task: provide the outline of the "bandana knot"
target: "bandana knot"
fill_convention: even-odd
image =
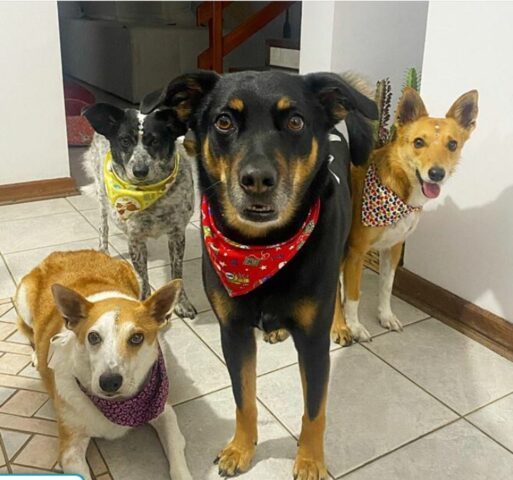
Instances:
[[[104,181],[106,189],[106,193],[111,203],[116,209],[120,217],[124,220],[130,217],[133,213],[144,210],[151,206],[165,194],[166,194],[177,178],[180,162],[180,155],[176,152],[174,169],[168,177],[161,181],[150,185],[133,185],[123,180],[116,175],[112,163],[112,153],[109,151],[106,156],[104,164]]]
[[[207,199],[203,195],[201,208],[202,214],[202,228],[205,247],[214,268],[230,297],[242,295],[251,292],[273,276],[289,262],[305,244],[317,224],[320,212],[320,198],[315,202],[298,232],[289,240],[274,245],[250,246],[237,243],[224,236],[215,225]]]
[[[108,420],[118,425],[131,427],[135,427],[146,424],[160,415],[163,411],[167,401],[169,389],[169,383],[162,352],[159,346],[159,353],[158,358],[152,368],[149,379],[143,389],[137,394],[129,399],[121,400],[109,399],[101,398],[91,394],[76,380],[81,389]]]
[[[421,211],[423,207],[414,207],[407,204],[394,192],[380,182],[377,172],[375,164],[371,164],[368,169],[365,177],[363,195],[361,218],[363,225],[370,227],[381,227],[394,225],[406,216],[414,212]]]

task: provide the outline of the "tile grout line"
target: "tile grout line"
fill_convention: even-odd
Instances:
[[[94,443],[94,445],[99,454],[107,469],[107,471],[98,475],[96,475],[96,474],[91,467],[88,462],[89,467],[94,476],[94,478],[99,478],[97,477],[108,473],[112,479],[114,477],[110,471],[110,467],[107,462],[98,444],[95,439],[91,439],[90,443]],[[87,456],[86,459],[87,461]]]
[[[459,417],[459,418],[463,418],[463,415],[458,412],[453,408],[448,405],[443,401],[430,392],[424,387],[420,385],[386,360],[380,356],[375,352],[366,346],[362,344],[362,348],[363,347],[377,358],[387,365],[406,379],[411,383],[426,393],[431,397],[444,406]]]
[[[371,336],[371,343],[374,338],[377,338],[390,333],[401,333],[401,331],[397,331],[393,330],[385,329],[382,327],[380,327],[384,330]],[[417,320],[411,322],[403,326],[403,330],[409,327],[433,318],[434,317],[428,316],[424,317],[426,318],[421,318]],[[357,341],[356,342],[352,342],[356,344],[362,343]],[[343,348],[347,346],[351,346],[352,344],[350,345],[345,345]],[[362,342],[364,343],[370,343],[368,342]]]
[[[13,473],[12,472],[12,470],[10,466],[10,460],[9,460],[2,435],[0,433],[0,446],[1,452],[4,457],[5,461],[5,465],[7,469],[9,474]]]
[[[376,457],[344,473],[338,477],[336,477],[336,480],[342,479],[350,474],[367,466],[378,461],[379,460],[404,448],[405,447],[418,441],[425,437],[445,428],[463,419],[460,417],[452,420],[447,423],[427,432],[392,449],[387,452]]]
[[[509,453],[513,455],[513,450],[512,450],[496,439],[480,427],[472,422],[471,420],[465,417],[461,419],[465,421],[470,425],[478,430],[495,443],[502,447],[503,448]]]
[[[0,259],[3,263],[13,283],[14,283],[15,289],[16,291],[17,286],[17,282],[15,281],[14,276],[6,260],[3,252],[0,252]],[[14,295],[11,296],[10,299],[14,298]],[[14,305],[13,303],[13,307],[14,309]],[[4,314],[7,313],[6,311]],[[7,310],[10,311],[10,310],[11,309]],[[11,302],[12,304],[12,299]]]
[[[509,396],[513,396],[513,391],[512,391],[508,393],[488,402],[485,404],[474,409],[463,415],[461,417],[465,418],[491,405],[504,399]]]
[[[33,432],[28,432],[24,431],[25,434],[29,433],[29,438],[26,440],[9,461],[10,464],[15,463],[16,458],[18,458],[21,453],[28,444],[37,433]],[[33,468],[36,466],[29,466]],[[56,437],[52,437],[50,438],[54,438]]]
[[[71,243],[85,242],[86,241],[93,240],[98,238],[98,235],[94,236],[96,237],[91,237],[73,240],[65,242],[54,244],[46,245],[42,245],[35,247],[26,249],[7,252],[4,252],[3,255],[8,255],[24,253],[42,249],[43,248],[50,248],[57,247]]]
[[[264,408],[268,413],[278,424],[282,426],[282,428],[296,441],[297,445],[299,441],[299,437],[294,434],[285,423],[281,421],[281,420],[267,405],[260,397],[257,393],[257,400]],[[326,466],[328,473],[332,479],[336,479],[335,475],[330,472],[327,466]]]
[[[231,388],[231,384],[226,386],[218,388],[212,391],[204,393],[192,398],[180,401],[181,402],[173,403],[171,404],[173,408],[178,407],[176,406],[181,406],[189,402],[203,398],[212,394],[214,394],[222,391]]]
[[[0,220],[0,227],[4,223],[16,221],[31,220],[36,218],[40,218],[69,213],[72,213],[72,210],[67,210],[65,211],[55,212],[49,213],[45,213],[32,216],[33,215],[27,216],[23,216],[22,218],[16,217],[18,218],[12,218],[8,219]],[[33,202],[21,202],[17,203],[10,204],[4,205],[1,206],[5,206],[22,205],[28,203],[35,203]],[[56,199],[39,200],[39,201],[56,200],[59,198],[54,198]],[[67,197],[60,197],[67,201]],[[69,204],[71,202],[66,202]],[[72,204],[71,207],[74,208]]]

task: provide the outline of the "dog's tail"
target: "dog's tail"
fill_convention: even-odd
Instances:
[[[351,110],[346,117],[345,121],[349,137],[349,143],[352,163],[356,165],[362,165],[366,163],[369,158],[375,143],[375,135],[373,126],[370,120],[365,117],[358,110]],[[374,90],[369,81],[364,77],[352,71],[348,71],[340,75],[345,82],[374,102],[375,101]]]

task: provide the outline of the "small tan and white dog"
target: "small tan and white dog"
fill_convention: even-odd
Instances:
[[[15,303],[18,316],[18,328],[30,341],[34,349],[33,360],[53,401],[58,421],[60,448],[60,461],[64,472],[82,475],[86,480],[91,478],[86,460],[86,451],[91,437],[114,439],[121,437],[133,427],[148,423],[155,428],[169,461],[171,479],[176,480],[191,480],[184,453],[185,443],[172,407],[167,401],[169,384],[166,370],[169,347],[164,337],[169,315],[181,291],[181,280],[175,280],[164,286],[143,302],[139,301],[139,286],[133,270],[128,263],[93,250],[84,250],[73,252],[54,252],[22,279],[16,292]]]
[[[402,330],[402,324],[391,309],[391,299],[394,276],[402,254],[404,241],[415,230],[421,215],[423,206],[431,199],[438,197],[442,187],[454,172],[461,156],[462,149],[475,127],[478,113],[478,92],[473,90],[461,95],[452,105],[443,119],[429,116],[421,97],[414,89],[405,88],[397,108],[396,130],[391,142],[373,152],[368,165],[351,168],[353,204],[353,216],[346,259],[341,268],[340,283],[343,289],[337,302],[340,315],[336,315],[332,328],[332,337],[335,342],[345,345],[353,341],[369,341],[372,337],[358,319],[361,277],[366,253],[372,248],[380,251],[380,281],[378,315],[381,326],[390,330]]]

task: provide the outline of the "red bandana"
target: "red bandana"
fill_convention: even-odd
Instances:
[[[371,164],[367,171],[364,184],[361,217],[363,225],[370,227],[378,227],[394,225],[400,220],[411,213],[422,210],[422,207],[413,207],[404,202],[397,194],[381,183],[378,177],[375,164]]]
[[[318,220],[320,211],[320,199],[318,199],[310,210],[300,230],[289,240],[273,245],[253,246],[241,245],[226,238],[217,228],[211,215],[211,210],[205,195],[202,199],[202,228],[205,245],[211,261],[218,275],[230,296],[233,297],[245,294],[257,288],[274,275],[292,259],[305,243],[314,229]]]

